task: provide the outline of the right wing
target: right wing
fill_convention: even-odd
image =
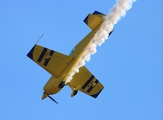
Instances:
[[[73,78],[70,82],[70,84],[69,82],[70,87],[77,88],[79,87],[79,90],[82,92],[86,93],[86,94],[91,96],[95,98],[98,96],[103,89],[104,87],[95,77],[84,65],[83,68],[82,66],[79,70],[79,73],[76,73],[73,77]]]

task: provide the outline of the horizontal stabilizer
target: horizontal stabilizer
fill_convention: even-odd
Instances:
[[[104,14],[98,11],[94,11],[93,14],[99,14],[104,15]]]
[[[103,16],[104,16],[106,15],[97,11],[94,11],[93,14],[88,14],[87,16],[83,21],[93,30],[99,26],[103,21]]]

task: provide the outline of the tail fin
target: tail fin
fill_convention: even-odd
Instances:
[[[91,14],[86,15],[88,16],[83,20],[93,31],[96,27],[97,29],[97,25],[98,26],[102,23],[103,19],[103,16],[107,16],[106,15],[97,11],[95,11]]]

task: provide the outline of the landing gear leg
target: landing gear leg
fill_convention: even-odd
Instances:
[[[58,87],[61,88],[63,88],[65,86],[65,82],[63,81],[62,80]]]
[[[69,85],[72,90],[71,97],[75,96],[78,92],[78,90],[79,90],[81,86],[79,85],[78,87],[74,88]]]

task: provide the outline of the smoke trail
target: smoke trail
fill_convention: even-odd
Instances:
[[[85,65],[85,62],[90,60],[90,56],[96,53],[96,48],[97,46],[101,46],[108,38],[109,33],[113,30],[114,25],[123,17],[125,16],[127,11],[132,8],[132,3],[136,1],[137,0],[117,0],[117,2],[113,7],[110,12],[106,17],[105,15],[104,21],[97,32],[96,32],[94,36],[90,42],[84,50],[83,52],[80,56],[78,60],[70,72],[66,81],[67,82],[71,81],[71,80],[73,76],[76,72],[79,72],[79,68]]]

